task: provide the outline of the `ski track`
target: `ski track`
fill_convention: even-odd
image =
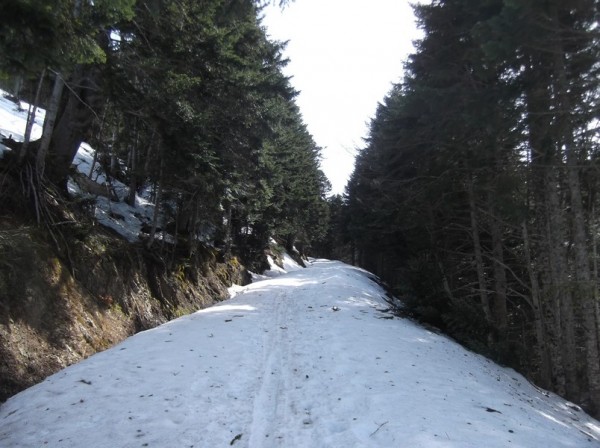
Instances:
[[[0,447],[204,447],[267,448],[296,447],[392,447],[409,448],[600,447],[600,424],[555,395],[537,389],[514,371],[500,367],[445,338],[404,319],[390,319],[381,288],[370,281],[364,271],[336,262],[319,261],[309,267],[241,288],[231,300],[131,337],[117,346],[58,373],[0,406]]]
[[[285,293],[273,297],[268,306],[269,312],[275,316],[262,330],[265,334],[263,344],[262,363],[259,368],[257,394],[253,402],[253,411],[249,439],[250,446],[280,446],[285,442],[276,425],[285,424],[290,419],[287,407],[289,379],[290,342],[288,335],[290,327],[287,321],[291,301]]]

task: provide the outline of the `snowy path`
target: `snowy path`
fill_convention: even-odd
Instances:
[[[389,319],[381,289],[362,271],[337,262],[316,261],[308,268],[239,288],[234,299],[132,337],[119,345],[67,369],[9,400],[0,409],[0,447],[256,447],[404,447],[409,448],[600,447],[600,424],[555,395],[540,392],[514,371],[502,368],[444,338],[403,319]]]

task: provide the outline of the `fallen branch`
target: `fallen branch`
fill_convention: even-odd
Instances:
[[[390,422],[388,421],[385,422],[379,425],[377,429],[372,433],[368,436],[371,437],[379,431],[382,427],[388,423]]]

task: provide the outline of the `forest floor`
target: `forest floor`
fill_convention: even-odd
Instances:
[[[120,344],[68,368],[12,398],[0,407],[0,446],[23,447],[345,447],[546,447],[600,447],[600,423],[564,399],[531,385],[523,376],[464,349],[449,339],[392,313],[384,292],[365,271],[337,262],[314,259],[305,270],[287,263],[287,273],[280,271],[244,287],[232,287],[232,299],[131,337]]]

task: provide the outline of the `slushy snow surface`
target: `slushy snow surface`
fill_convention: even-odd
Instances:
[[[363,271],[338,262],[319,260],[304,268],[236,289],[233,299],[134,336],[117,346],[70,367],[8,400],[0,409],[0,447],[254,447],[404,447],[411,448],[600,447],[600,424],[563,399],[535,387],[520,375],[468,351],[446,338],[405,319],[395,318],[389,313],[382,289]]]

